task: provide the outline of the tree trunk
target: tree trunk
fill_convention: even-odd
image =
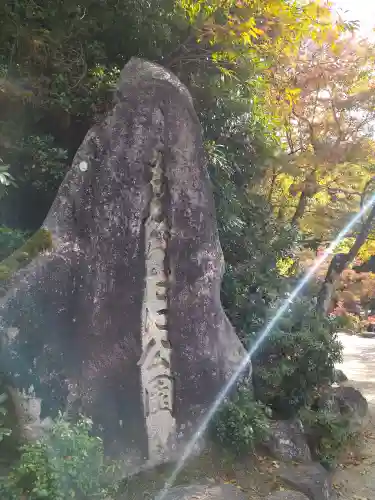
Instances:
[[[360,249],[365,242],[371,230],[375,216],[375,204],[371,210],[366,220],[362,225],[360,232],[359,232],[353,245],[347,254],[338,254],[334,256],[330,264],[323,284],[318,295],[317,306],[317,310],[321,315],[326,315],[329,309],[336,286],[338,280],[341,274],[356,257]]]
[[[271,204],[272,202],[272,198],[275,185],[277,177],[276,169],[274,167],[273,171],[273,175],[272,173],[270,188],[268,196],[268,203]]]
[[[363,308],[364,310],[364,319],[367,321],[369,317],[369,309],[370,309],[368,305]]]
[[[298,204],[294,214],[291,221],[291,224],[295,226],[299,223],[298,222],[302,217],[303,216],[307,206],[308,200],[308,196],[303,191],[300,196]]]

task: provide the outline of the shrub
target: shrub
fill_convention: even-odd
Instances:
[[[90,434],[92,426],[91,421],[87,419],[82,419],[76,424],[71,424],[65,421],[60,417],[54,424],[47,435],[36,441],[25,444],[21,449],[21,458],[12,468],[7,478],[3,478],[0,488],[0,496],[2,500],[18,500],[26,497],[30,500],[49,500],[86,499],[109,500],[115,492],[115,486],[111,485],[114,481],[115,468],[105,464],[103,448],[101,439]]]
[[[10,436],[11,432],[11,431],[7,426],[5,420],[7,413],[6,407],[4,405],[7,399],[7,395],[4,393],[0,395],[0,442],[2,442],[5,437]]]
[[[338,330],[349,331],[355,333],[359,332],[361,329],[361,319],[357,316],[353,314],[347,313],[346,314],[340,315],[332,318]]]
[[[8,228],[0,225],[0,261],[5,258],[18,248],[25,242],[26,236],[24,232],[14,229]]]
[[[229,450],[238,455],[254,450],[256,445],[264,440],[268,433],[268,421],[266,413],[266,407],[253,399],[251,392],[246,387],[242,386],[234,393],[232,397],[225,402],[214,418],[211,429],[211,433],[214,441],[219,443]]]
[[[355,332],[353,333],[357,333],[360,332],[362,327],[361,324],[361,319],[359,316],[349,313],[348,312],[347,318],[348,322],[348,326],[349,330]]]
[[[325,467],[329,469],[336,465],[337,458],[345,447],[356,434],[351,431],[349,420],[343,415],[332,412],[327,409],[319,409],[315,410],[311,408],[303,408],[300,413],[300,417],[310,441],[310,446],[315,456],[321,463]]]
[[[319,387],[332,383],[334,379],[334,365],[341,360],[341,346],[334,333],[335,326],[333,321],[319,316],[315,311],[314,304],[306,299],[301,298],[281,320],[275,329],[260,347],[253,359],[253,379],[256,398],[268,405],[280,416],[288,418],[294,416],[302,406],[308,406],[313,400]]]

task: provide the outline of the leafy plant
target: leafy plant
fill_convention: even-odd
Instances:
[[[346,313],[332,318],[336,325],[338,330],[340,331],[344,330],[356,333],[360,331],[361,327],[361,319],[357,316],[353,315],[355,314]]]
[[[0,157],[0,199],[6,192],[6,188],[10,186],[16,186],[15,180],[9,171],[9,165],[5,165]]]
[[[13,158],[13,165],[17,165],[21,169],[17,177],[24,182],[31,182],[35,188],[45,190],[52,189],[56,189],[66,173],[67,165],[67,150],[56,146],[54,139],[50,134],[43,135],[30,135],[26,137],[22,138],[16,146]]]
[[[226,268],[222,286],[221,296],[224,307],[240,338],[245,344],[264,323],[269,306],[285,287],[285,278],[281,276],[276,262],[281,258],[290,256],[295,232],[290,228],[279,225],[262,197],[250,192],[248,183],[255,183],[257,178],[262,175],[264,164],[272,148],[264,145],[264,138],[267,133],[264,127],[262,132],[251,130],[251,123],[236,123],[235,117],[230,117],[231,125],[239,136],[247,136],[249,144],[241,144],[229,137],[220,145],[208,144],[210,175],[213,184],[220,240],[223,251]],[[259,121],[261,117],[256,110],[250,121]],[[259,135],[262,133],[263,145]]]
[[[70,424],[59,417],[50,430],[48,434],[36,441],[25,444],[21,449],[21,459],[15,464],[0,488],[1,498],[5,500],[18,500],[26,495],[29,500],[36,500],[97,499],[110,500],[115,492],[117,487],[113,483],[117,466],[110,466],[105,463],[102,442],[100,438],[91,435],[92,424],[90,420],[82,418],[77,424]]]
[[[6,425],[4,420],[7,414],[6,407],[5,409],[4,403],[5,403],[7,399],[7,395],[4,393],[0,395],[0,443],[6,437],[11,435],[11,431]]]
[[[278,325],[272,333],[260,347],[253,361],[253,378],[256,397],[269,406],[278,414],[283,417],[290,417],[296,414],[298,409],[311,403],[320,387],[332,383],[334,376],[334,365],[341,360],[341,345],[334,334],[335,326],[333,321],[319,316],[314,309],[314,305],[308,298],[300,298],[298,302],[294,304],[291,310],[279,321]]]
[[[313,451],[323,466],[330,469],[336,464],[338,456],[349,442],[354,438],[355,434],[350,428],[350,421],[343,415],[332,412],[327,409],[319,409],[315,411],[311,407],[301,409],[300,415],[302,422],[311,442],[310,445]]]
[[[2,260],[8,256],[13,252],[19,248],[24,243],[26,238],[26,234],[22,231],[2,226],[0,226],[0,260]]]
[[[241,386],[234,394],[231,398],[226,401],[216,415],[213,422],[211,429],[213,440],[219,443],[236,454],[242,454],[254,450],[255,446],[263,440],[267,436],[268,430],[268,421],[265,406],[254,400],[251,393],[248,388]]]

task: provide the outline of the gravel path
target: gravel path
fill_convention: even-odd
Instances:
[[[364,338],[343,334],[339,334],[340,340],[344,346],[344,362],[337,367],[342,369],[349,379],[348,383],[361,391],[368,401],[370,409],[371,419],[368,427],[365,432],[363,442],[356,452],[344,462],[343,468],[338,470],[335,476],[335,482],[340,500],[375,500],[375,338]]]

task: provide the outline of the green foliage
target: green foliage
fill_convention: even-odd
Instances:
[[[104,4],[96,0],[85,0],[79,6],[71,1],[60,3],[47,0],[40,0],[30,5],[21,1],[10,7],[5,5],[0,8],[1,30],[1,51],[9,80],[22,89],[24,95],[27,87],[29,99],[49,112],[64,111],[73,116],[91,114],[94,110],[89,108],[94,101],[98,107],[108,97],[106,93],[113,83],[113,68],[122,64],[135,54],[154,59],[168,52],[168,45],[177,41],[172,31],[175,17],[174,2],[167,0],[157,0],[151,3],[144,0],[127,0],[121,4],[113,0]],[[184,25],[180,16],[179,32],[184,34]],[[98,73],[98,68],[102,68],[108,77]],[[105,89],[102,82],[106,82]],[[99,88],[101,92],[94,92]]]
[[[337,341],[334,322],[317,315],[313,303],[301,297],[292,307],[290,311],[281,319],[273,332],[260,347],[253,360],[253,376],[256,396],[278,413],[287,417],[294,415],[300,407],[311,404],[319,387],[332,383],[334,378],[334,365],[341,360],[341,344]]]
[[[174,0],[127,0],[121,3],[113,0],[104,3],[98,0],[85,0],[78,5],[70,0],[63,2],[38,0],[30,4],[21,0],[10,5],[0,4],[0,156],[10,167],[10,172],[23,188],[12,194],[12,211],[18,214],[8,215],[5,202],[1,207],[7,216],[7,224],[13,225],[13,220],[26,219],[32,219],[28,212],[35,213],[31,229],[35,229],[40,224],[67,169],[69,162],[90,126],[112,107],[113,89],[120,70],[131,57],[136,56],[159,61],[173,51],[188,35],[188,24],[181,13],[177,13]],[[24,202],[25,198],[38,200],[33,206]]]
[[[76,424],[71,424],[65,421],[60,417],[54,424],[47,435],[36,441],[24,445],[21,450],[21,458],[12,468],[7,478],[3,478],[0,488],[1,498],[5,500],[18,500],[25,496],[30,500],[38,500],[95,499],[110,500],[116,491],[115,478],[116,466],[110,466],[105,463],[102,443],[100,439],[91,435],[92,423],[87,419],[82,419]]]
[[[4,404],[7,400],[7,396],[5,393],[1,394],[0,395],[0,442],[2,442],[3,441],[5,437],[7,437],[11,435],[11,430],[6,426],[5,419],[7,412],[6,408]]]
[[[0,226],[0,259],[1,261],[17,249],[24,243],[26,236],[24,232],[18,230]]]
[[[357,333],[361,330],[361,319],[357,316],[353,314],[347,313],[341,315],[334,318],[334,322],[338,331],[346,331],[350,332]]]
[[[277,267],[278,260],[292,255],[291,248],[296,232],[286,225],[279,226],[264,198],[252,190],[264,173],[267,160],[272,153],[275,143],[272,131],[267,126],[267,121],[258,106],[251,104],[249,89],[237,85],[237,92],[230,92],[225,86],[217,88],[217,99],[211,110],[205,110],[203,124],[206,128],[207,145],[210,175],[213,184],[220,240],[223,251],[226,268],[222,289],[222,299],[224,307],[241,339],[246,343],[259,329],[264,322],[269,305],[279,296],[281,290],[285,289],[285,279],[281,276]],[[218,128],[222,130],[220,141],[214,139]]]
[[[256,445],[262,442],[267,435],[268,431],[268,422],[265,406],[254,400],[251,393],[247,387],[240,387],[233,395],[233,396],[224,403],[215,416],[211,428],[212,439],[236,454],[241,454],[253,451]]]
[[[327,409],[319,409],[315,410],[311,408],[303,408],[300,413],[300,417],[303,424],[311,441],[310,445],[313,447],[313,451],[324,467],[329,468],[334,467],[340,454],[355,436],[355,434],[350,428],[350,423],[348,418],[343,415],[332,412]]]
[[[18,165],[15,173],[18,183],[22,182],[28,182],[33,184],[33,186],[39,190],[57,189],[65,174],[67,167],[67,150],[56,146],[53,136],[48,134],[43,136],[37,135],[30,135],[21,139],[15,146],[13,150],[12,166]]]
[[[16,186],[15,181],[12,175],[10,174],[9,169],[9,165],[4,164],[2,159],[0,157],[0,198],[1,198],[6,194],[8,186]]]

